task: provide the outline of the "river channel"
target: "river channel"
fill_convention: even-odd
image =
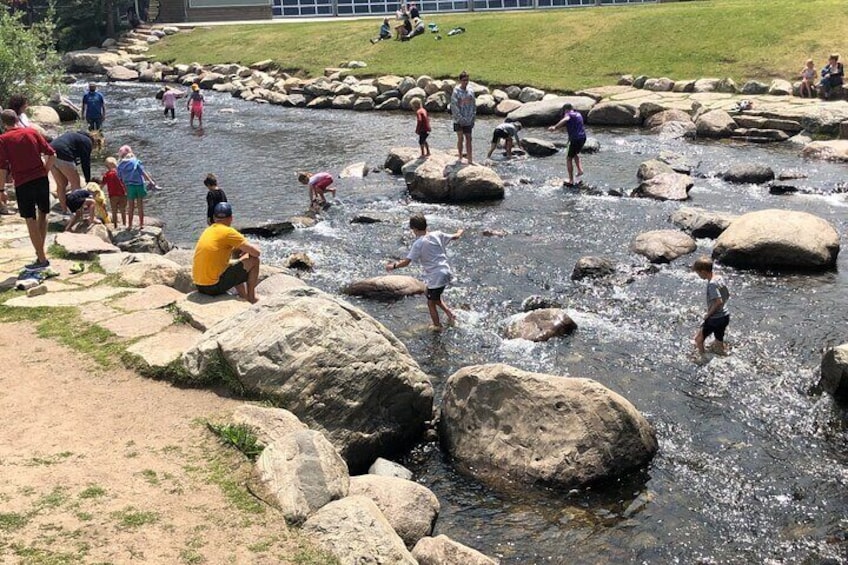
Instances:
[[[710,253],[712,240],[700,240],[697,254],[615,284],[571,282],[572,265],[582,255],[604,255],[636,268],[647,264],[627,251],[630,240],[641,231],[673,227],[667,217],[681,204],[592,194],[563,188],[564,155],[541,159],[495,159],[493,166],[508,183],[504,201],[472,205],[423,204],[409,200],[402,180],[382,172],[337,181],[338,199],[317,226],[261,243],[264,261],[278,264],[293,251],[305,251],[316,261],[316,272],[304,276],[308,283],[335,294],[346,281],[382,274],[385,261],[402,256],[414,238],[406,226],[410,213],[426,213],[432,228],[446,231],[464,227],[468,233],[449,248],[456,281],[444,296],[459,311],[460,325],[441,334],[431,333],[423,297],[387,303],[352,299],[398,336],[432,380],[439,400],[447,377],[462,366],[500,361],[528,370],[594,379],[629,399],[654,425],[661,448],[646,471],[601,488],[561,492],[508,486],[494,490],[458,473],[434,443],[418,446],[403,459],[421,483],[433,490],[443,506],[433,534],[444,534],[511,564],[561,563],[848,563],[848,416],[829,397],[812,394],[823,347],[847,342],[848,252],[840,254],[837,270],[817,275],[759,273],[722,269],[731,290],[730,356],[696,366],[689,357],[692,337],[704,305],[704,283],[687,268],[696,255]],[[169,240],[190,248],[205,225],[205,173],[214,172],[234,207],[237,224],[245,225],[302,214],[309,198],[294,174],[299,170],[337,172],[358,160],[379,168],[391,147],[417,144],[412,114],[293,109],[250,103],[208,91],[204,132],[190,129],[184,107],[173,124],[164,119],[152,85],[103,85],[109,112],[105,130],[110,152],[128,142],[163,188],[148,198],[147,213],[164,219]],[[635,129],[588,128],[603,150],[584,158],[585,182],[602,190],[635,187],[638,164],[665,149],[678,152],[699,166],[689,205],[737,213],[767,208],[799,209],[821,216],[845,234],[848,198],[837,189],[846,179],[845,165],[802,161],[795,146],[665,140]],[[501,338],[502,322],[519,311],[523,298],[536,294],[560,300],[580,327],[571,337],[538,344]],[[713,175],[738,162],[763,163],[779,171],[798,170],[809,176],[798,183],[818,194],[775,196],[762,186],[728,184]],[[456,140],[444,115],[434,115],[431,147],[452,150]],[[475,157],[484,158],[496,119],[480,119],[475,130]],[[384,222],[366,225],[349,223],[358,213],[379,216]],[[504,230],[505,237],[482,237],[483,229]],[[558,138],[542,129],[524,132],[535,137]]]

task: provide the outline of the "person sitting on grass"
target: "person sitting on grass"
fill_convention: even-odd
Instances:
[[[374,44],[380,41],[388,40],[392,38],[391,31],[391,27],[388,18],[385,18],[380,28],[379,36],[370,40],[372,44]]]
[[[229,202],[221,202],[214,207],[214,223],[206,228],[200,237],[195,247],[192,270],[193,281],[199,293],[214,296],[222,295],[234,287],[240,297],[251,303],[257,303],[255,291],[258,281],[260,262],[260,251],[258,247],[248,242],[245,237],[231,226],[233,219],[233,211]],[[240,252],[238,260],[230,261],[235,251]]]
[[[412,29],[407,35],[402,38],[403,41],[408,41],[415,37],[415,36],[422,35],[426,32],[424,22],[417,18],[412,20]]]

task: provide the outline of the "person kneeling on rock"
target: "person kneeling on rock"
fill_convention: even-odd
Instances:
[[[195,246],[192,273],[193,281],[199,293],[214,296],[222,295],[234,288],[240,297],[251,303],[257,303],[255,291],[258,281],[260,261],[260,251],[258,247],[248,242],[245,237],[231,226],[233,219],[233,209],[227,201],[216,204],[213,212],[214,223],[205,229]],[[241,256],[236,260],[230,260],[236,250]]]
[[[65,226],[64,231],[70,231],[72,227],[82,220],[87,213],[89,224],[101,223],[95,216],[95,205],[94,194],[88,190],[84,189],[76,189],[67,194],[66,201],[68,208],[72,215]]]

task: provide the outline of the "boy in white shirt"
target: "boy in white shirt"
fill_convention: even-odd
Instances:
[[[456,318],[454,314],[445,303],[442,297],[443,291],[452,278],[452,273],[447,260],[446,247],[448,243],[461,237],[465,229],[460,229],[451,235],[438,231],[428,232],[426,218],[421,214],[410,216],[409,225],[417,239],[413,244],[406,258],[400,261],[388,263],[385,268],[390,272],[396,269],[405,267],[414,262],[420,263],[424,272],[424,281],[427,287],[427,293],[428,307],[434,329],[438,330],[442,328],[437,307],[441,308],[448,317],[449,323],[453,323]]]

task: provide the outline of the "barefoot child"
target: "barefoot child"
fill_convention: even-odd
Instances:
[[[223,202],[228,202],[227,197],[223,190],[218,187],[217,177],[209,172],[203,182],[208,190],[206,197],[207,207],[207,225],[211,225],[215,223],[214,218],[214,209],[217,204]]]
[[[126,187],[127,191],[129,221],[126,228],[131,229],[134,219],[135,207],[138,206],[139,230],[144,228],[144,211],[143,202],[148,193],[145,187],[145,179],[151,187],[155,187],[156,183],[144,169],[140,160],[135,157],[130,146],[125,145],[120,148],[118,153],[119,159],[117,171],[119,177]]]
[[[110,157],[105,160],[107,171],[103,176],[102,180],[107,189],[112,214],[113,224],[116,229],[118,225],[118,214],[121,214],[122,225],[127,226],[127,193],[126,188],[117,173],[117,159]]]
[[[801,97],[815,97],[815,87],[817,74],[814,63],[812,59],[808,59],[804,67],[801,72],[801,82],[799,88],[799,93]]]
[[[186,106],[190,113],[190,126],[193,127],[195,118],[198,118],[198,126],[202,129],[202,118],[205,99],[201,93],[198,84],[192,84],[191,88],[191,92],[188,97]]]
[[[513,140],[517,144],[521,144],[518,133],[521,129],[523,125],[519,122],[505,122],[495,127],[493,133],[492,142],[486,158],[491,158],[492,154],[498,146],[500,140],[504,138],[507,158],[512,158]]]
[[[419,137],[419,144],[422,157],[430,156],[430,149],[427,140],[431,130],[428,113],[425,108],[423,108],[420,98],[413,98],[410,104],[412,109],[416,112],[416,133]]]
[[[304,171],[298,173],[298,179],[300,183],[309,186],[310,206],[324,207],[327,203],[325,195],[326,192],[331,192],[335,198],[336,193],[336,189],[330,187],[334,180],[331,174],[327,172],[321,172],[314,174]]]
[[[698,353],[703,355],[705,351],[704,342],[710,335],[715,334],[714,348],[718,354],[726,354],[724,339],[725,332],[730,320],[729,312],[726,305],[729,298],[729,292],[723,278],[713,273],[713,261],[704,255],[693,263],[693,270],[700,278],[708,281],[706,289],[707,307],[703,322],[694,339]]]
[[[563,115],[560,121],[556,124],[549,127],[549,131],[554,131],[564,126],[566,127],[569,141],[566,162],[569,179],[567,185],[574,186],[574,169],[576,165],[578,178],[583,175],[583,171],[579,154],[586,142],[587,138],[584,126],[584,122],[581,114],[573,109],[572,104],[568,103],[563,105]]]
[[[426,295],[428,303],[428,308],[434,329],[441,329],[441,324],[437,307],[442,309],[447,316],[449,323],[455,322],[455,315],[444,302],[442,295],[445,288],[452,278],[452,273],[447,258],[446,247],[448,243],[461,237],[465,230],[461,229],[452,234],[446,234],[440,231],[428,232],[426,218],[419,213],[410,217],[409,225],[417,239],[413,244],[406,258],[400,261],[388,263],[385,268],[390,272],[396,269],[405,267],[414,262],[419,262],[424,272],[424,280],[427,287]]]

